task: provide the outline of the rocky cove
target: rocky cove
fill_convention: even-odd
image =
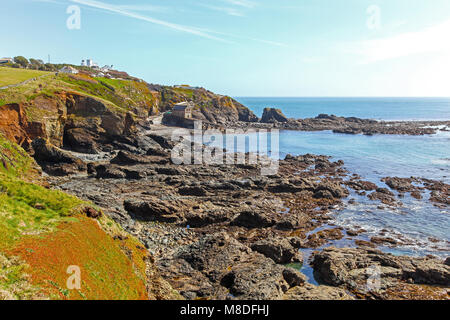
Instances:
[[[154,256],[155,262],[163,277],[187,299],[205,298],[214,299],[335,299],[421,297],[431,293],[434,298],[446,298],[450,268],[439,258],[410,258],[403,260],[375,249],[378,245],[397,242],[388,235],[373,237],[368,241],[357,240],[364,230],[346,230],[329,224],[331,210],[343,205],[350,189],[363,193],[387,205],[396,205],[398,200],[393,193],[346,171],[341,161],[331,162],[327,156],[306,155],[297,157],[291,156],[280,162],[280,170],[277,176],[261,177],[258,166],[211,166],[203,165],[179,166],[171,164],[169,150],[161,145],[170,146],[170,141],[158,135],[159,143],[150,140],[152,145],[146,155],[138,155],[121,150],[107,161],[87,163],[88,174],[49,179],[51,185],[93,202],[100,206],[129,232],[139,238]],[[354,239],[353,257],[343,264],[355,264],[346,272],[359,272],[357,286],[350,276],[341,283],[319,280],[331,271],[321,271],[329,262],[318,262],[327,249],[314,251],[343,238]],[[376,292],[371,292],[363,285],[374,265],[381,268],[380,278],[387,283]],[[287,266],[296,263],[310,265],[320,286],[313,285],[298,269]],[[448,198],[448,186],[439,186],[439,182],[431,182],[428,188]],[[402,179],[390,178],[388,183],[395,189],[400,188]],[[358,262],[363,255],[375,255],[363,263]],[[336,249],[337,255],[347,256],[345,249]],[[301,252],[310,249],[312,254],[305,258]],[[394,264],[397,271],[382,269]]]
[[[147,88],[155,99],[149,104],[135,104],[118,111],[100,99],[60,89],[53,96],[39,95],[29,102],[8,104],[1,107],[0,132],[29,151],[42,169],[49,187],[61,190],[93,203],[144,244],[162,278],[186,299],[449,299],[450,260],[438,256],[415,257],[397,256],[378,250],[380,245],[395,245],[400,241],[388,232],[363,240],[364,229],[347,229],[332,224],[331,214],[337,209],[347,206],[350,194],[356,193],[387,207],[400,206],[405,192],[414,197],[427,197],[435,206],[450,206],[450,191],[448,183],[422,177],[411,178],[385,177],[386,188],[362,179],[357,172],[349,172],[344,166],[344,162],[325,155],[288,155],[280,161],[278,174],[261,177],[259,164],[215,165],[174,165],[171,160],[172,143],[170,136],[173,129],[164,117],[160,125],[158,115],[169,109],[172,104],[187,99],[186,93],[150,84]],[[322,115],[312,119],[296,120],[286,118],[279,110],[267,109],[261,119],[231,98],[216,95],[203,89],[192,91],[192,100],[198,104],[193,117],[215,128],[272,128],[306,131],[331,130],[337,133],[374,135],[379,134],[422,135],[448,130],[450,122],[387,122]],[[307,276],[299,271],[299,265],[307,266],[313,271]],[[346,240],[347,248],[334,247],[339,240]],[[375,278],[375,287],[368,285]]]

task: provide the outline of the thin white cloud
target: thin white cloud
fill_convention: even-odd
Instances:
[[[139,11],[143,11],[160,12],[165,11],[168,9],[167,7],[151,5],[134,5],[129,4],[125,5],[116,5],[116,7],[122,10]]]
[[[223,1],[233,5],[249,8],[253,8],[256,6],[256,2],[255,2],[248,0],[223,0]]]
[[[172,29],[209,39],[232,44],[235,42],[228,40],[213,35],[216,35],[231,38],[235,38],[249,40],[266,44],[273,46],[288,47],[288,45],[280,42],[236,35],[211,30],[176,24],[136,13],[138,11],[161,11],[165,9],[165,7],[146,5],[114,5],[94,0],[67,0],[70,2],[109,12],[163,26]],[[252,8],[256,6],[255,2],[247,0],[222,0],[224,1],[237,6],[248,8]],[[242,16],[242,13],[238,10],[233,10],[232,8],[228,8],[228,12],[225,8],[215,7],[216,10],[222,10],[231,15]],[[57,0],[31,0],[36,2],[61,3]]]
[[[370,63],[378,61],[386,60],[418,54],[436,52],[450,52],[450,42],[448,41],[450,33],[450,19],[444,22],[417,32],[408,32],[385,38],[363,41],[353,46],[352,51],[363,56],[363,63]]]
[[[211,10],[222,12],[229,15],[234,16],[243,17],[244,15],[244,13],[234,8],[228,7],[215,6],[207,4],[198,4],[201,6],[207,8]]]
[[[171,29],[191,34],[205,38],[223,42],[229,42],[229,41],[213,36],[205,31],[200,31],[200,29],[193,27],[176,24],[146,16],[141,15],[128,10],[123,9],[119,6],[109,4],[98,1],[90,0],[69,0],[71,2],[87,6],[98,9],[100,9],[118,14],[132,18],[163,26]]]

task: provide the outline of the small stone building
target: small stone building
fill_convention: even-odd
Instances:
[[[180,118],[191,119],[192,119],[192,112],[194,107],[194,103],[190,102],[182,102],[174,105],[172,113],[173,116],[176,116]]]

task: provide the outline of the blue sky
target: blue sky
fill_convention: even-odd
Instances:
[[[49,53],[52,61],[79,64],[83,58],[91,58],[102,65],[109,64],[152,83],[169,84],[188,84],[205,87],[215,92],[235,96],[450,96],[450,1],[445,0],[125,0],[16,0],[3,2],[0,14],[0,25],[3,32],[0,42],[0,56],[22,55],[46,60]],[[80,7],[81,29],[67,28],[68,6]]]

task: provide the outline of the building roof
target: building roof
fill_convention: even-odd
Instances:
[[[74,72],[78,73],[78,70],[77,69],[70,66],[65,66],[58,71],[62,71],[61,72],[67,71]]]
[[[187,109],[188,108],[193,108],[193,106],[194,106],[192,102],[183,102],[175,104],[173,110],[179,111],[183,111]]]

